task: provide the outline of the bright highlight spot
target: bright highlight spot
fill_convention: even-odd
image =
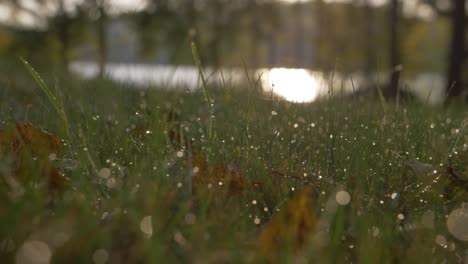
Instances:
[[[336,201],[339,205],[345,206],[346,205],[350,203],[351,198],[349,193],[345,191],[340,191],[338,192],[337,192],[335,197]]]
[[[104,179],[106,179],[110,176],[111,172],[109,168],[102,168],[99,172],[98,174],[100,175],[98,176]]]
[[[285,98],[286,100],[294,102],[310,102],[315,100],[318,94],[319,85],[318,80],[305,69],[274,68],[270,70],[261,70],[258,72],[262,73],[262,86],[267,89],[271,88],[273,92]]]
[[[448,230],[453,236],[459,240],[464,241],[468,241],[468,208],[458,208],[460,209],[456,209],[450,213],[447,220],[447,224]]]
[[[16,264],[48,264],[51,260],[52,254],[51,250],[47,244],[41,241],[32,240],[26,241],[18,251],[16,257]]]
[[[140,223],[140,229],[147,237],[151,237],[153,232],[152,225],[152,217],[150,216],[145,216]]]

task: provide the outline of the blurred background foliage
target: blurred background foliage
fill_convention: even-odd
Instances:
[[[457,82],[456,94],[461,94],[464,88],[462,84],[468,74],[465,66],[466,50],[459,50],[466,46],[466,12],[456,12],[457,5],[467,5],[465,0],[446,1],[442,0],[373,1],[369,0],[332,1],[316,0],[311,1],[261,0],[141,0],[137,1],[113,0],[4,0],[0,5],[3,18],[0,28],[0,55],[3,62],[20,55],[41,69],[57,71],[67,70],[72,61],[95,61],[99,67],[100,76],[104,74],[106,62],[193,65],[189,45],[191,41],[197,43],[204,64],[215,68],[242,66],[243,62],[250,68],[280,67],[303,68],[326,72],[337,71],[341,73],[362,73],[369,76],[380,71],[387,72],[402,66],[404,76],[411,77],[421,73],[427,73],[448,76],[448,86]],[[463,16],[463,28],[454,30],[457,16]],[[397,10],[394,17],[389,16],[392,6]],[[453,34],[461,35],[455,40]],[[454,71],[459,73],[450,77]],[[394,37],[392,28],[396,28]]]

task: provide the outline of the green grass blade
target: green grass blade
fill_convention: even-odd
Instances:
[[[29,72],[39,86],[41,90],[45,93],[49,100],[59,113],[60,109],[58,104],[57,99],[53,94],[39,74],[27,61],[20,57],[20,60]]]
[[[59,115],[62,120],[65,126],[67,132],[68,134],[68,123],[67,118],[65,112],[63,108],[63,104],[61,101],[61,97],[60,100],[53,94],[45,82],[41,77],[37,71],[24,59],[20,57],[21,58],[19,58],[22,63],[29,72],[40,88],[44,93],[47,97]]]
[[[199,72],[199,73],[202,83],[203,95],[204,93],[205,101],[210,105],[211,103],[211,99],[208,88],[207,82],[204,75],[203,70],[202,64],[197,47],[195,43],[193,41],[191,44],[192,52],[192,54]]]
[[[212,112],[214,111],[210,94],[209,93],[207,82],[204,75],[203,70],[202,64],[196,44],[193,42],[191,42],[192,54],[199,72],[200,77],[202,82],[202,88],[205,100],[208,106],[210,114],[209,123],[209,137],[210,141],[213,135],[213,118],[212,118],[214,113]]]

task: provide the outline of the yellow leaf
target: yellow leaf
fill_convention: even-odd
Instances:
[[[311,190],[308,188],[303,191],[298,195],[289,201],[284,209],[267,224],[261,232],[258,238],[258,246],[261,253],[269,259],[274,260],[278,253],[291,251],[295,252],[301,249],[309,239],[311,233],[315,228],[317,224],[317,220],[312,210]]]

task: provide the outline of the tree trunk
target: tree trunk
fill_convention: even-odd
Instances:
[[[317,0],[315,4],[316,27],[315,28],[315,67],[319,69],[324,71],[329,70],[325,61],[327,56],[323,54],[324,52],[323,46],[327,38],[326,35],[326,23],[325,19],[327,15],[326,13],[325,6],[323,0]]]
[[[221,41],[223,33],[222,17],[223,5],[219,0],[215,0],[213,4],[213,10],[212,8],[213,14],[212,13],[213,20],[213,24],[211,29],[212,33],[209,44],[210,54],[211,52],[211,58],[210,62],[215,69],[219,69],[221,66]]]
[[[97,35],[98,56],[98,67],[99,71],[98,73],[100,78],[103,78],[105,74],[105,69],[107,58],[107,48],[106,27],[107,19],[106,12],[104,9],[104,5],[103,7],[102,5],[98,7],[100,15],[98,21]]]
[[[399,50],[398,23],[399,24],[399,0],[391,0],[390,4],[389,17],[390,43],[390,80],[389,85],[386,90],[385,96],[388,98],[395,98],[397,94],[399,82],[401,66]]]
[[[364,0],[363,6],[364,28],[364,34],[363,38],[364,44],[364,70],[365,76],[370,85],[374,84],[373,83],[372,73],[375,69],[374,70],[375,65],[374,60],[374,52],[373,52],[375,44],[373,40],[373,28],[374,18],[373,9],[370,3],[370,0]]]
[[[69,61],[69,45],[70,47],[69,38],[69,33],[70,19],[67,15],[64,8],[64,4],[63,0],[59,1],[59,12],[56,19],[57,37],[60,43],[60,62],[62,69],[66,72],[68,71]]]
[[[249,8],[252,13],[251,17],[250,36],[250,66],[254,69],[258,68],[260,64],[260,51],[259,47],[262,37],[263,32],[260,27],[261,23],[262,23],[261,19],[260,8],[259,4],[255,1],[249,1]]]
[[[291,55],[294,59],[294,65],[291,66],[301,68],[305,68],[308,64],[307,60],[308,56],[307,52],[305,33],[306,35],[305,29],[304,14],[305,8],[305,4],[301,2],[297,2],[293,7],[295,28],[294,26],[294,36],[295,40],[294,49],[294,54]]]
[[[463,89],[462,77],[463,67],[464,62],[466,57],[465,42],[465,34],[466,19],[465,6],[466,0],[453,0],[453,5],[451,18],[452,20],[452,36],[450,52],[449,57],[449,63],[447,77],[447,94],[448,98],[462,95]]]

